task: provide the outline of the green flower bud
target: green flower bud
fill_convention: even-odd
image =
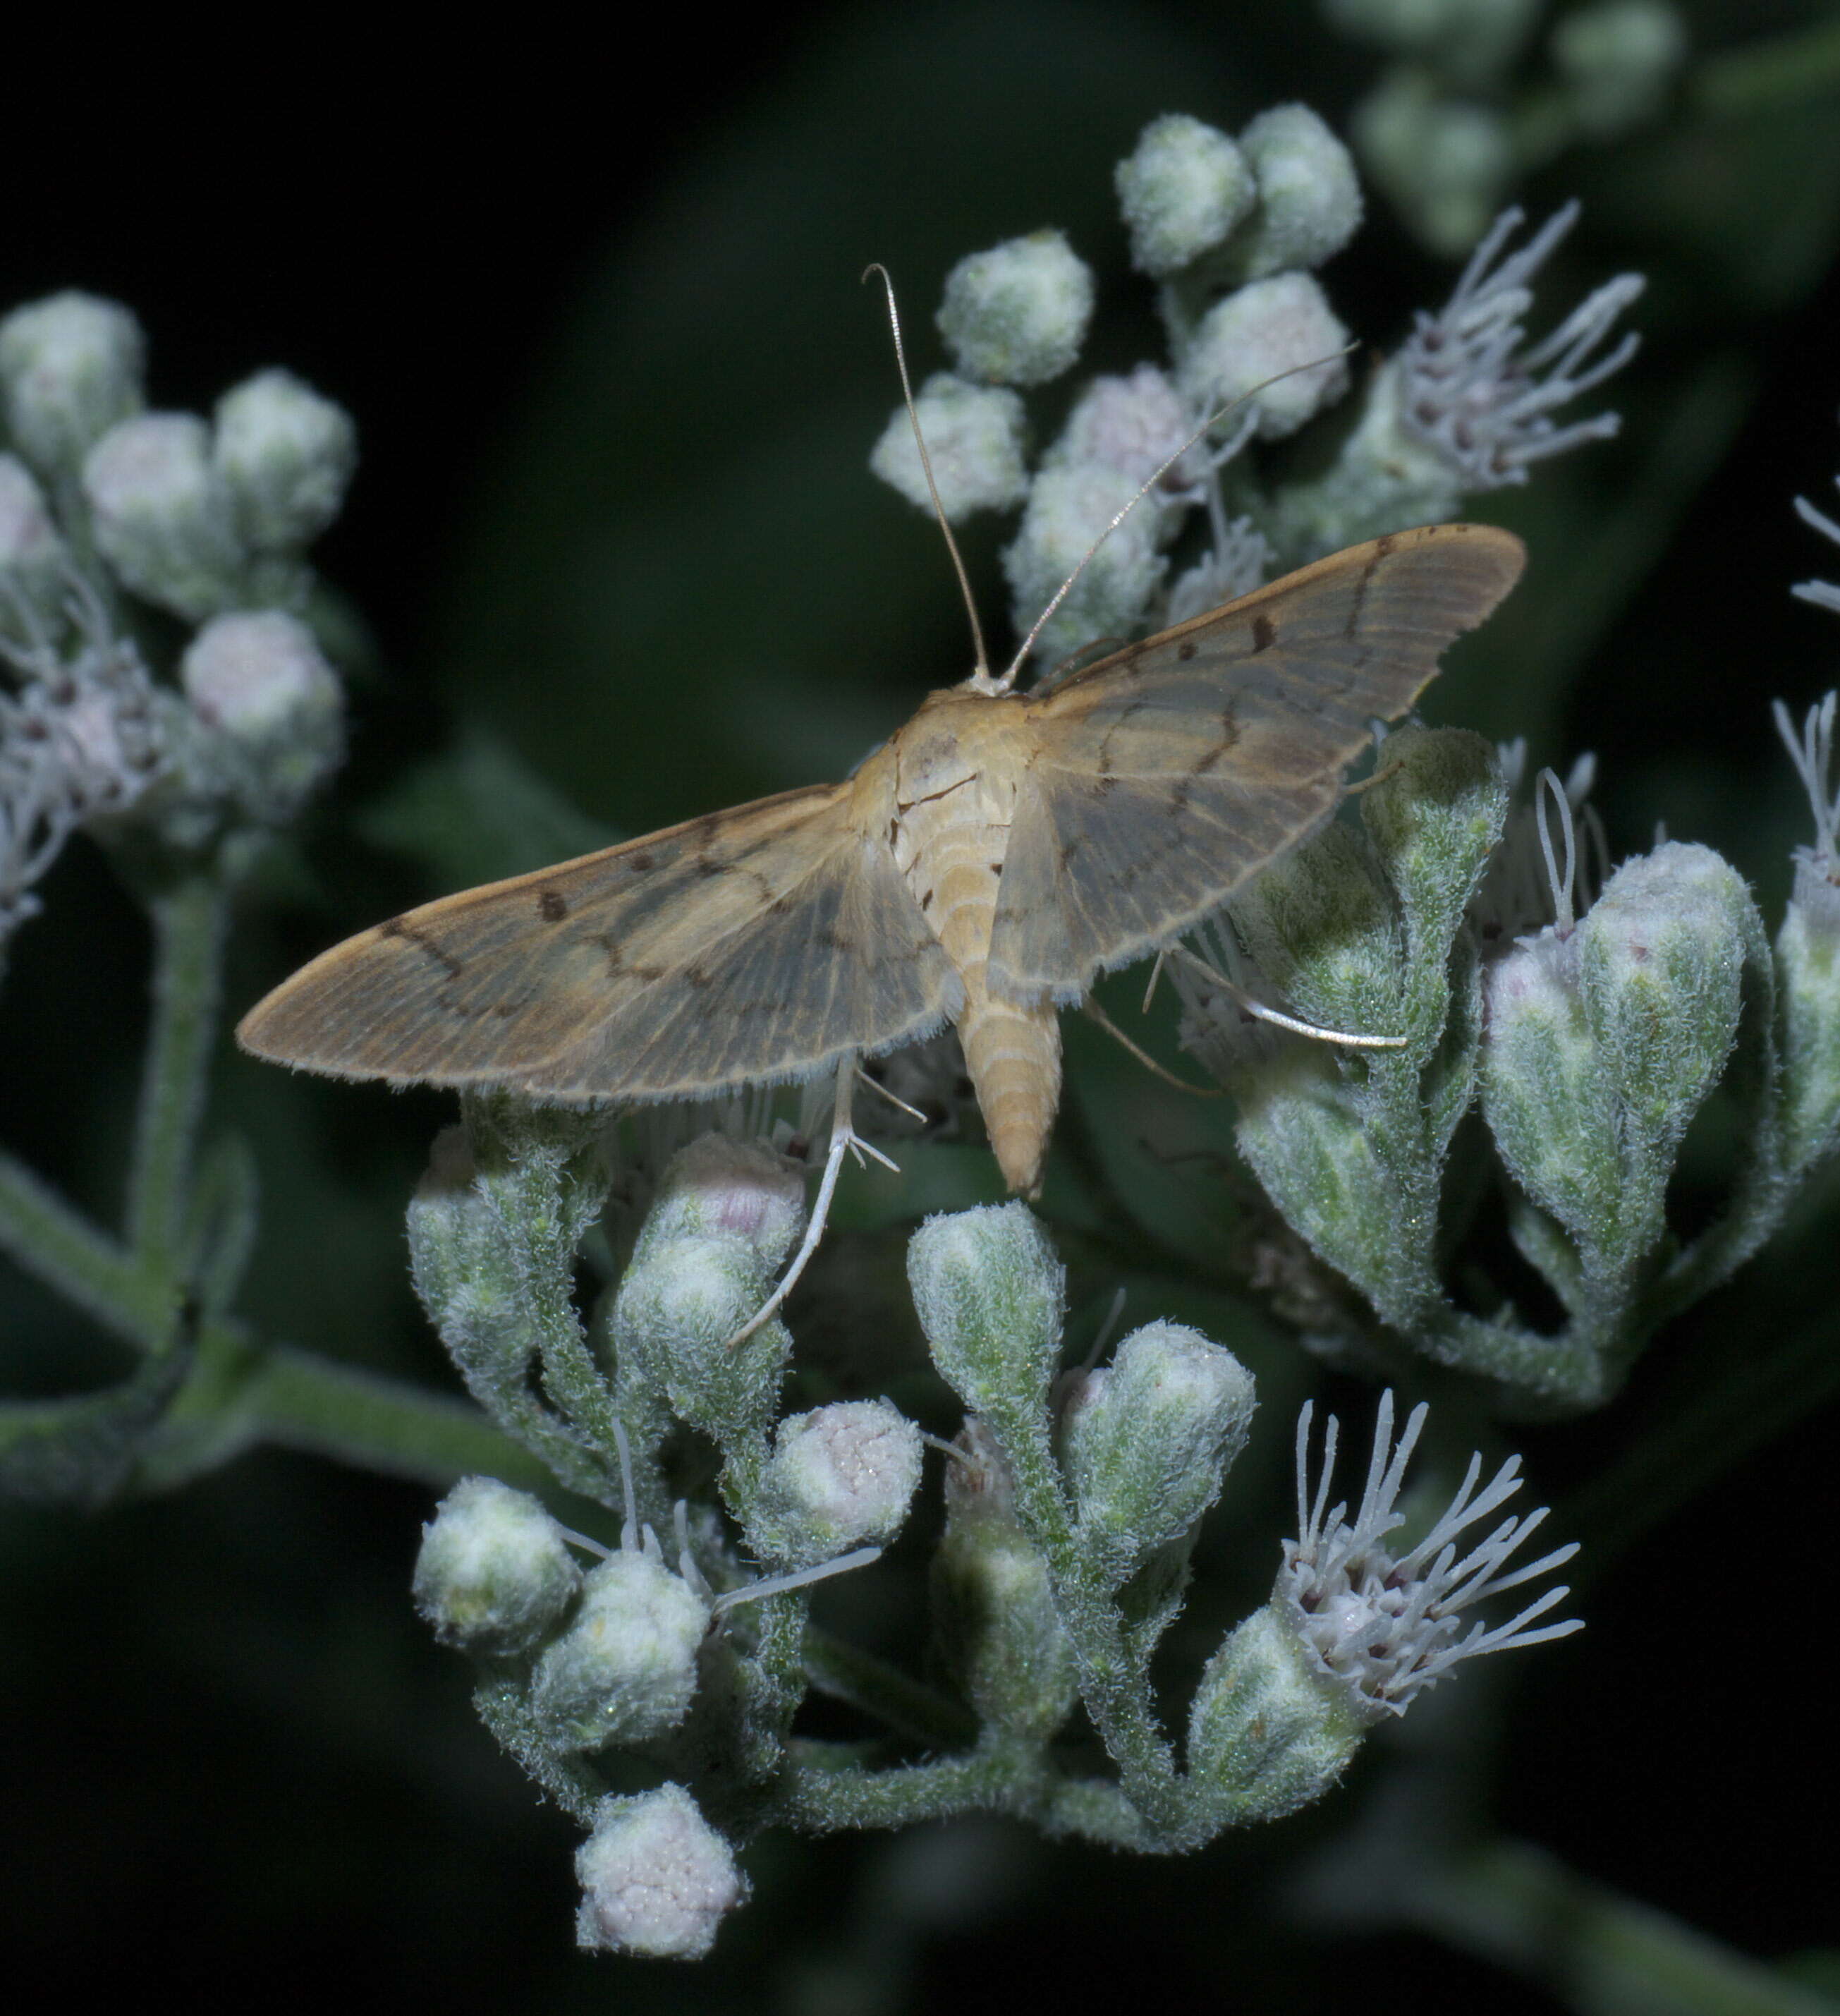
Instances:
[[[1487,967],[1485,985],[1485,1038],[1481,1057],[1483,1114],[1512,1175],[1536,1204],[1574,1231],[1597,1220],[1616,1180],[1617,1130],[1614,1103],[1587,1023],[1577,974],[1577,941],[1549,929],[1518,945]]]
[[[1416,66],[1403,65],[1387,73],[1376,88],[1356,107],[1350,125],[1370,177],[1393,200],[1415,232],[1432,250],[1454,257],[1470,250],[1497,213],[1517,167],[1513,138],[1505,117],[1489,105],[1446,97],[1436,78]]]
[[[291,817],[314,787],[337,765],[343,750],[343,697],[341,685],[307,625],[278,610],[220,615],[206,624],[187,649],[180,667],[181,684],[198,720],[211,732],[204,750],[244,810],[257,819],[275,823]]]
[[[123,583],[138,595],[190,621],[199,621],[238,600],[246,558],[235,534],[230,493],[211,463],[210,433],[203,420],[186,413],[151,413],[120,421],[96,443],[83,462],[82,484],[92,511],[97,545]]]
[[[1252,207],[1256,193],[1252,175],[1240,149],[1226,135],[1187,115],[1173,114],[1152,120],[1144,129],[1132,154],[1117,166],[1115,179],[1121,209],[1130,233],[1132,263],[1137,269],[1159,279],[1173,273],[1224,241]]]
[[[216,406],[213,461],[229,493],[236,527],[248,545],[258,552],[298,550],[318,536],[337,517],[357,461],[356,427],[345,410],[286,370],[272,369],[257,373],[226,393]]]
[[[721,1918],[746,1900],[749,1888],[728,1842],[704,1820],[690,1794],[673,1782],[638,1796],[609,1798],[597,1809],[594,1831],[576,1856],[576,1872],[584,1892],[577,1920],[577,1942],[583,1949],[622,1952],[648,1957],[702,1958],[710,1951]]]
[[[1422,54],[1433,59],[1446,74],[1477,85],[1493,82],[1521,49],[1541,9],[1541,0],[1325,0],[1323,13],[1337,28],[1385,48]]]
[[[737,1345],[729,1341],[767,1299],[774,1270],[803,1224],[803,1173],[771,1150],[712,1133],[689,1145],[669,1164],[614,1303],[611,1332],[623,1382],[635,1379],[666,1397],[677,1417],[721,1442],[764,1431],[772,1419],[791,1340],[782,1323],[770,1320]]]
[[[1337,1780],[1359,1747],[1366,1729],[1344,1700],[1321,1683],[1313,1658],[1278,1606],[1273,1603],[1256,1612],[1233,1632],[1205,1668],[1191,1706],[1187,1749],[1188,1767],[1199,1792],[1234,1823],[1281,1817],[1314,1801]]]
[[[1381,1035],[1402,1033],[1403,949],[1395,900],[1366,836],[1344,823],[1331,823],[1266,869],[1231,907],[1234,925],[1257,967],[1288,997],[1297,1013],[1325,1027]]]
[[[988,1417],[1005,1438],[1013,1424],[1039,1420],[1058,1358],[1065,1305],[1065,1275],[1041,1227],[1025,1204],[1015,1202],[929,1217],[914,1235],[908,1248],[908,1274],[914,1301],[936,1366],[970,1411]]]
[[[1060,1425],[1061,1460],[1073,1492],[1083,1546],[1103,1557],[1112,1585],[1118,1586],[1161,1547],[1186,1534],[1218,1496],[1227,1471],[1245,1443],[1255,1404],[1253,1377],[1231,1354],[1191,1328],[1158,1322],[1134,1331],[1119,1345],[1110,1366],[1082,1376],[1063,1409]]]
[[[425,1526],[412,1586],[416,1607],[443,1642],[485,1656],[514,1654],[531,1647],[555,1628],[583,1580],[559,1526],[536,1498],[490,1478],[476,1476],[463,1479],[440,1503],[434,1519]]]
[[[1094,299],[1092,275],[1058,231],[1045,229],[961,259],[948,275],[937,322],[959,371],[968,378],[990,383],[1028,387],[1047,382],[1072,367],[1084,339]]]
[[[0,389],[7,429],[22,454],[42,473],[60,474],[76,470],[93,445],[113,426],[140,410],[145,344],[139,324],[127,309],[113,302],[77,291],[66,291],[16,310],[0,322]]]
[[[22,602],[40,625],[49,631],[60,623],[71,572],[68,550],[53,521],[42,491],[25,463],[13,454],[0,453],[0,635],[16,632],[20,621],[15,602]]]
[[[624,1546],[587,1574],[575,1621],[544,1651],[534,1674],[530,1703],[539,1723],[550,1739],[563,1748],[588,1751],[614,1744],[641,1744],[677,1726],[688,1711],[696,1687],[698,1653],[711,1621],[710,1603],[649,1550]]]
[[[1669,841],[1619,869],[1579,926],[1579,970],[1587,1018],[1623,1112],[1626,1143],[1633,1154],[1652,1160],[1655,1180],[1661,1184],[1688,1122],[1723,1072],[1737,1039],[1746,959],[1763,959],[1763,926],[1743,880],[1710,848]]]
[[[1235,261],[1249,279],[1318,266],[1348,243],[1362,221],[1363,203],[1353,160],[1343,143],[1316,113],[1300,103],[1274,108],[1256,117],[1240,135],[1239,146],[1256,182],[1258,208],[1234,249]]]
[[[1078,1696],[1075,1656],[1056,1607],[1048,1564],[1019,1523],[1013,1510],[1013,1486],[998,1445],[987,1427],[974,1417],[968,1420],[945,1477],[947,1525],[929,1574],[934,1624],[940,1657],[983,1723],[1026,1741],[1046,1741],[1062,1725]]]
[[[1594,139],[1608,139],[1659,115],[1686,54],[1687,32],[1679,13],[1666,0],[1600,0],[1565,14],[1553,28],[1550,45],[1554,65],[1565,84],[1570,110],[1583,132]]]
[[[1840,1131],[1840,884],[1835,880],[1835,861],[1806,854],[1797,859],[1793,892],[1776,941],[1776,964],[1783,1009],[1786,1161],[1791,1168],[1805,1168],[1830,1152]]]
[[[922,1448],[918,1428],[885,1399],[835,1403],[783,1420],[776,1429],[774,1453],[764,1468],[752,1539],[791,1568],[811,1565],[860,1546],[886,1544],[899,1532],[920,1480]]]
[[[1274,441],[1292,434],[1346,391],[1347,360],[1338,354],[1349,342],[1348,331],[1331,311],[1318,283],[1306,273],[1287,272],[1251,282],[1215,304],[1202,319],[1180,364],[1182,391],[1196,412],[1206,415],[1244,402],[1260,438]]]
[[[1005,387],[974,384],[951,373],[936,373],[927,380],[915,398],[915,408],[945,516],[954,525],[979,510],[1006,509],[1019,502],[1027,492],[1026,413],[1019,395]],[[870,457],[871,470],[915,505],[930,511],[933,505],[910,418],[904,407],[895,410]]]

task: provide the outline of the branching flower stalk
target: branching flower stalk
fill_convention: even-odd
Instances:
[[[629,1116],[469,1094],[408,1208],[413,1281],[473,1404],[391,1384],[251,1334],[233,1311],[256,1215],[249,1156],[205,1112],[229,902],[251,859],[338,761],[343,714],[307,550],[339,509],[355,452],[347,416],[286,373],[259,373],[203,416],[146,411],[139,327],[116,304],[63,294],[0,322],[0,942],[32,923],[45,873],[78,834],[105,848],[154,923],[153,1014],[121,1230],[94,1226],[16,1161],[0,1157],[0,1244],[138,1353],[135,1372],[105,1394],[0,1413],[0,1482],[81,1502],[175,1484],[264,1437],[451,1485],[425,1532],[413,1594],[437,1635],[476,1662],[479,1713],[510,1757],[584,1829],[577,1937],[589,1949],[695,1958],[748,1895],[742,1852],[765,1828],[884,1827],[983,1809],[1117,1848],[1174,1853],[1323,1797],[1367,1738],[1474,1658],[1557,1639],[1565,1546],[1521,1563],[1542,1512],[1509,1514],[1518,1459],[1462,1471],[1387,1391],[1359,1496],[1336,1500],[1335,1421],[1315,1461],[1310,1405],[1296,1423],[1296,1532],[1243,1537],[1278,1556],[1273,1594],[1179,1682],[1153,1668],[1188,1598],[1201,1529],[1256,1427],[1253,1376],[1224,1344],[1176,1322],[1144,1323],[1098,1362],[1069,1367],[1060,1239],[1022,1204],[940,1212],[908,1241],[907,1281],[951,1445],[929,1478],[918,1423],[887,1398],[804,1392],[784,1315],[748,1327],[803,1231],[816,1097],[741,1086],[712,1110]],[[1439,1366],[1502,1415],[1578,1412],[1608,1402],[1655,1330],[1754,1253],[1840,1136],[1840,887],[1831,694],[1800,729],[1778,711],[1817,826],[1774,949],[1744,880],[1707,848],[1671,841],[1612,867],[1590,823],[1588,765],[1515,803],[1522,761],[1461,731],[1408,725],[1386,738],[1358,797],[1168,956],[1188,1050],[1237,1100],[1237,1140],[1315,1311],[1305,1341],[1401,1385]],[[973,254],[949,276],[938,322],[952,361],[918,394],[946,515],[1014,511],[1004,565],[1022,633],[1127,504],[1037,640],[1040,664],[1211,607],[1285,565],[1432,519],[1615,433],[1615,414],[1575,409],[1631,359],[1635,275],[1613,278],[1531,344],[1534,282],[1577,214],[1569,205],[1515,250],[1518,211],[1486,229],[1450,296],[1360,379],[1321,272],[1362,221],[1353,157],[1314,113],[1285,105],[1231,135],[1181,115],[1153,121],[1116,175],[1134,265],[1153,286],[1169,354],[1080,388],[1054,441],[1031,458],[1028,398],[1076,367],[1096,299],[1093,275],[1062,233],[1045,231]],[[920,1679],[812,1625],[812,1586],[833,1573],[900,1573],[887,1547],[925,1557],[934,1672]],[[1690,1240],[1669,1223],[1669,1183],[1694,1116],[1719,1098],[1741,1144],[1720,1215]],[[971,1123],[949,1037],[877,1066],[916,1125]],[[1489,1186],[1561,1320],[1537,1330],[1468,1245]],[[1359,402],[1321,474],[1299,480],[1274,450],[1346,398]],[[903,414],[874,451],[875,470],[917,502],[925,489]],[[800,1721],[813,1689],[858,1717],[861,1741],[818,1741]],[[1316,1040],[1248,1017],[1248,999],[1287,1008]],[[1407,1500],[1407,1465],[1424,1438],[1427,1492]]]

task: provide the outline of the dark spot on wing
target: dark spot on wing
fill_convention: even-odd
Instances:
[[[1394,551],[1396,542],[1393,535],[1382,535],[1374,544],[1373,550],[1357,582],[1344,635],[1351,640],[1357,632],[1371,581],[1380,565]]]
[[[626,865],[634,873],[642,873],[650,871],[656,865],[654,855],[649,850],[641,850],[625,856]]]
[[[452,957],[436,940],[405,916],[400,916],[385,921],[379,928],[383,936],[401,938],[414,945],[443,970],[450,979],[458,979],[463,970],[463,963]]]
[[[570,913],[566,900],[558,891],[544,887],[538,892],[538,905],[540,913],[544,920],[552,923],[564,920]]]
[[[1179,661],[1186,662],[1192,659],[1196,654],[1199,647],[1192,639],[1184,639],[1177,646],[1177,656]]]
[[[1254,617],[1252,627],[1253,635],[1253,653],[1256,655],[1269,649],[1277,639],[1277,625],[1268,614],[1260,613]]]

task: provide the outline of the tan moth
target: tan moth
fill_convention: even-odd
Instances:
[[[336,945],[285,982],[244,1017],[238,1039],[257,1055],[334,1076],[511,1089],[541,1102],[703,1100],[740,1085],[839,1076],[841,1109],[854,1062],[955,1024],[994,1153],[1012,1190],[1037,1191],[1060,1090],[1059,1006],[1080,1000],[1098,975],[1173,943],[1331,814],[1375,717],[1393,721],[1413,705],[1449,643],[1486,618],[1519,577],[1525,552],[1511,533],[1454,524],[1393,534],[1338,553],[1031,693],[983,671],[936,693],[846,782],[797,789],[419,907]]]

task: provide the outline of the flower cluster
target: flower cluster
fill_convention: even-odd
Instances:
[[[1317,270],[1345,246],[1362,221],[1360,192],[1347,150],[1315,113],[1294,104],[1261,114],[1236,139],[1185,115],[1153,121],[1117,174],[1118,192],[1137,268],[1155,279],[1170,358],[1091,380],[1031,471],[1024,392],[1072,367],[1086,333],[1094,300],[1091,276],[1058,233],[1037,234],[973,255],[949,275],[940,321],[956,368],[928,378],[915,405],[947,520],[1021,506],[1017,534],[1004,555],[1018,629],[1050,665],[1099,637],[1126,637],[1190,616],[1259,585],[1272,560],[1299,562],[1393,527],[1449,517],[1465,494],[1526,480],[1530,463],[1615,434],[1612,413],[1561,423],[1554,416],[1623,366],[1637,347],[1633,333],[1598,352],[1643,283],[1626,274],[1604,285],[1538,343],[1526,340],[1533,279],[1576,218],[1569,204],[1516,253],[1502,256],[1521,213],[1506,211],[1476,251],[1445,308],[1419,315],[1413,333],[1363,388],[1361,412],[1328,474],[1263,484],[1250,464],[1260,445],[1284,441],[1349,394],[1350,330],[1332,309]],[[931,498],[908,416],[895,413],[871,458],[875,472],[923,506]]]

